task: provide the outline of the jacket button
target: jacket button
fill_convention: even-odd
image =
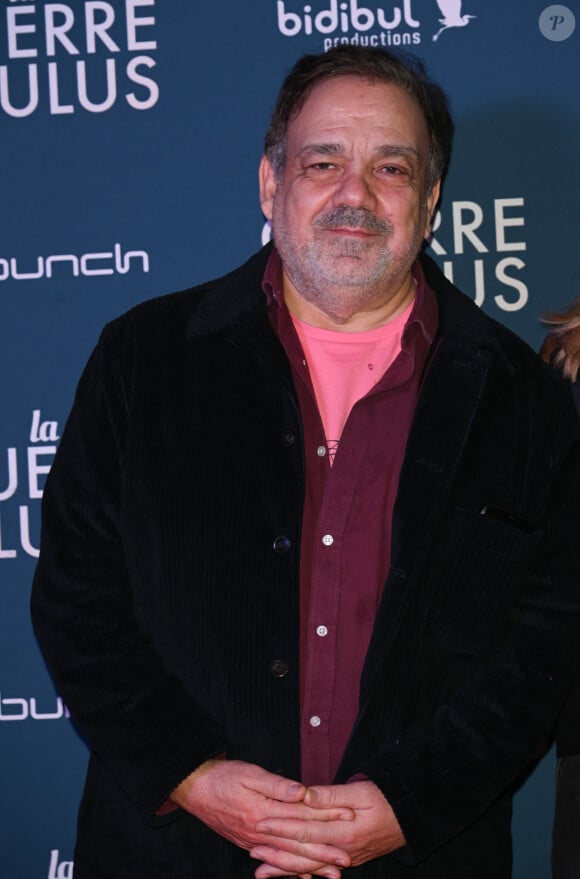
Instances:
[[[280,678],[285,677],[288,673],[289,670],[288,663],[279,659],[277,659],[271,662],[271,670],[273,675]]]
[[[282,441],[285,446],[292,446],[295,442],[295,434],[291,431],[285,431],[282,435]]]
[[[276,552],[281,554],[286,552],[290,549],[291,545],[291,541],[285,536],[280,536],[275,539],[273,543],[273,547]]]

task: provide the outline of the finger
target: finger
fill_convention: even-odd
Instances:
[[[331,822],[319,821],[308,821],[287,819],[267,818],[258,822],[255,828],[257,832],[282,840],[294,841],[302,846],[313,845],[333,846],[342,851],[343,840],[345,845],[351,840],[354,826],[353,822],[335,821]]]
[[[323,876],[329,879],[340,879],[341,871],[339,867],[327,862],[291,854],[275,847],[259,845],[250,850],[250,857],[263,862],[255,872],[256,879],[266,879],[277,876],[292,876],[290,877],[309,875]]]
[[[302,784],[298,782],[256,767],[256,771],[244,779],[244,785],[249,789],[270,799],[282,802],[295,803],[301,802],[306,792],[306,787]]]
[[[259,879],[267,879],[267,877],[273,877],[288,876],[288,873],[284,871],[267,865],[266,867],[259,868],[256,870],[254,875]],[[313,876],[325,876],[325,873],[308,873],[306,874],[299,874],[298,879],[312,879]],[[296,879],[293,875],[290,879]]]
[[[259,879],[268,879],[268,877],[273,877],[288,876],[288,872],[266,865],[256,870],[254,875]],[[312,879],[317,876],[322,877],[328,877],[328,879],[335,879],[335,874],[330,871],[329,868],[324,868],[314,873],[300,874],[297,879]],[[291,879],[296,879],[296,877],[292,875]]]
[[[301,824],[294,829],[294,834],[290,835],[284,830],[278,835],[271,835],[260,841],[253,848],[264,846],[273,848],[285,855],[304,858],[328,865],[335,865],[339,867],[348,867],[351,863],[351,858],[346,849],[333,842],[326,843],[310,839]]]
[[[344,785],[339,786],[328,785],[324,786],[317,786],[309,787],[304,796],[304,803],[309,806],[315,809],[323,809],[334,808],[346,805],[345,801],[345,794],[348,794],[348,790],[344,790],[350,786]]]
[[[277,819],[305,821],[352,821],[356,817],[353,809],[341,806],[337,807],[322,807],[314,808],[307,806],[302,802],[296,804],[271,800],[268,801],[264,810],[263,820],[273,819]]]
[[[261,865],[261,867],[256,870],[254,875],[259,879],[266,879],[266,877],[271,877],[288,876],[287,872],[271,866],[269,865]],[[311,879],[314,874],[310,873],[305,874],[299,874],[298,879]],[[293,875],[291,879],[296,879]],[[316,874],[320,876],[324,874]]]
[[[304,804],[314,809],[343,808],[350,808],[357,812],[368,804],[369,794],[375,787],[372,782],[365,780],[339,785],[324,785],[309,787],[304,796]]]

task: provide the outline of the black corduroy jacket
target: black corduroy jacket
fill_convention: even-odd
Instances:
[[[301,420],[289,365],[268,321],[261,280],[269,252],[268,247],[230,275],[197,288],[144,303],[108,326],[88,363],[44,493],[42,539],[32,603],[35,629],[57,686],[92,751],[79,822],[74,879],[203,879],[253,876],[255,862],[187,814],[158,819],[154,814],[176,784],[205,759],[220,752],[296,778],[299,774],[299,549],[304,483]],[[577,536],[579,479],[575,412],[564,388],[526,345],[485,315],[449,284],[432,262],[423,257],[423,269],[438,298],[440,328],[409,436],[393,518],[391,564],[362,675],[359,715],[336,778],[339,783],[362,771],[378,785],[393,807],[409,844],[404,850],[343,872],[354,879],[504,879],[510,873],[511,786],[545,745],[576,660],[580,606]],[[284,659],[291,670],[283,679],[271,673],[273,659]],[[281,555],[272,547],[277,536],[288,537],[292,549]]]

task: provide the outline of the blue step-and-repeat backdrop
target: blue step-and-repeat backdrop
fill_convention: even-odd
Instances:
[[[269,236],[257,200],[256,170],[267,120],[281,79],[300,53],[324,50],[341,42],[401,48],[420,56],[450,96],[457,127],[453,161],[430,251],[448,275],[485,310],[538,348],[542,337],[539,315],[580,295],[580,1],[549,5],[543,0],[241,0],[67,0],[0,0],[0,739],[0,874],[7,879],[72,879],[75,818],[87,754],[44,667],[29,624],[28,603],[39,538],[39,503],[80,371],[104,323],[141,300],[219,275],[239,264]],[[554,757],[549,753],[517,794],[514,816],[515,879],[548,879]]]

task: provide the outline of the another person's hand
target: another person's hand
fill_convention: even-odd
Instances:
[[[267,818],[258,824],[257,829],[263,833],[271,834],[272,840],[269,847],[258,845],[251,850],[251,855],[264,862],[255,873],[257,879],[267,879],[271,877],[286,876],[279,854],[281,849],[281,837],[293,841],[298,853],[305,845],[326,846],[348,852],[351,865],[356,866],[395,850],[405,845],[405,839],[391,806],[373,782],[361,781],[349,784],[330,786],[317,786],[309,788],[303,802],[316,810],[351,809],[354,813],[354,821],[322,821]]]
[[[540,350],[540,355],[545,362],[552,366],[561,370],[563,375],[574,383],[577,379],[580,363],[580,303],[577,303],[566,312],[549,314],[544,317],[544,321],[551,326],[551,332],[546,337]]]
[[[353,810],[348,806],[318,803],[309,806],[303,801],[307,791],[304,785],[267,771],[256,765],[234,760],[213,759],[204,763],[179,784],[171,794],[171,800],[178,806],[195,816],[217,833],[244,849],[249,851],[261,846],[267,855],[275,851],[275,864],[260,865],[255,875],[323,876],[329,879],[340,879],[342,867],[350,866],[350,859],[341,848],[333,844],[310,842],[306,839],[298,844],[289,832],[278,840],[275,834],[258,830],[256,826],[265,821],[275,821],[277,826],[307,828],[312,825],[330,822],[338,824],[353,822]],[[262,867],[284,871],[258,874]]]

